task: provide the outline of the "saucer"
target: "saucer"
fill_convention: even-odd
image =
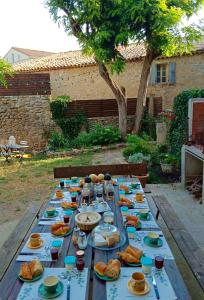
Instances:
[[[59,212],[57,211],[55,211],[53,215],[48,215],[46,211],[44,213],[44,217],[49,218],[53,218],[59,215]]]
[[[47,299],[52,299],[58,297],[61,293],[62,295],[63,289],[64,291],[64,286],[62,282],[60,280],[57,287],[57,288],[55,292],[56,293],[50,293],[45,290],[43,283],[39,286],[38,291],[39,295],[44,298]]]
[[[142,226],[141,222],[139,221],[136,227],[135,226],[136,230],[141,230]],[[126,228],[128,227],[127,225]],[[134,226],[129,226],[132,227]],[[127,223],[126,221],[125,223]]]
[[[40,244],[36,246],[32,246],[30,240],[27,244],[27,247],[31,249],[37,249],[42,247],[44,243],[44,241],[42,240],[40,240]]]
[[[113,278],[107,276],[103,276],[99,274],[95,271],[94,270],[95,275],[100,279],[106,281],[114,281],[118,279],[120,275],[120,272],[119,275],[117,277]]]
[[[150,290],[150,287],[148,283],[147,282],[146,280],[145,283],[145,287],[143,291],[137,291],[132,287],[131,280],[129,280],[128,283],[127,288],[128,286],[128,289],[132,294],[137,295],[143,295],[147,294]]]
[[[145,244],[151,247],[161,247],[163,244],[163,242],[161,238],[159,238],[157,244],[155,244],[151,243],[148,237],[149,236],[145,236],[143,240]]]
[[[18,276],[19,279],[24,282],[34,282],[40,279],[43,275],[44,269],[43,270],[43,271],[40,275],[33,278],[29,280],[30,279],[25,279],[19,275]]]

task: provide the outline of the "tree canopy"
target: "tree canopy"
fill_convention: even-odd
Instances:
[[[8,75],[8,76],[12,76],[13,74],[13,70],[10,64],[5,61],[2,59],[0,59],[0,85],[7,86],[7,82],[5,77]]]

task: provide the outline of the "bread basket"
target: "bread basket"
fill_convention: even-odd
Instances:
[[[99,213],[95,212],[80,212],[82,213],[78,213],[75,217],[75,221],[79,228],[83,231],[91,231],[94,227],[98,225],[98,224],[101,219],[101,215]]]

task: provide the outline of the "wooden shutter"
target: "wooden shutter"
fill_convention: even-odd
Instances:
[[[153,113],[154,117],[158,116],[158,114],[162,112],[162,97],[154,97],[153,100]]]
[[[171,62],[169,65],[169,83],[174,84],[176,83],[176,64],[175,62]]]
[[[157,68],[157,65],[156,64],[152,64],[150,72],[150,85],[155,85],[156,83]]]

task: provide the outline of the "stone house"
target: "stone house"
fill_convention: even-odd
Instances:
[[[72,100],[90,100],[113,99],[114,95],[110,89],[100,76],[94,58],[83,55],[81,51],[68,51],[70,52],[60,53],[27,61],[14,65],[14,69],[18,72],[22,73],[39,72],[50,72],[51,96],[54,98],[60,95],[69,95]],[[147,95],[148,99],[148,104],[150,112],[155,115],[160,111],[172,108],[174,97],[183,90],[191,88],[203,88],[204,84],[204,44],[197,44],[195,52],[191,55],[186,55],[168,58],[164,57],[159,58],[153,63],[150,76]],[[123,74],[112,76],[121,86],[125,87],[128,98],[136,98],[137,95],[145,50],[142,45],[131,44],[126,48],[121,48],[120,51],[127,62]]]
[[[4,55],[3,59],[12,64],[30,59],[37,58],[54,54],[53,52],[42,51],[38,50],[27,49],[14,47],[11,47],[8,52]]]

